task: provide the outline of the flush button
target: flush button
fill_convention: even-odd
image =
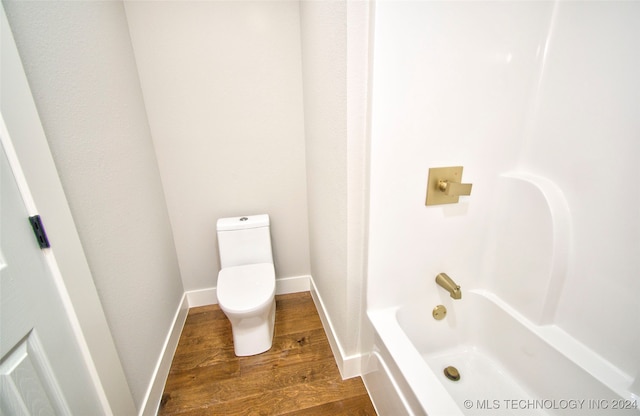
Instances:
[[[238,220],[243,221],[247,221],[248,219],[248,217],[242,217]]]

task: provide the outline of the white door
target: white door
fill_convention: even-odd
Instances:
[[[79,345],[71,326],[68,313],[62,300],[60,288],[45,257],[45,253],[40,249],[28,219],[29,215],[23,199],[24,183],[21,191],[16,180],[22,174],[15,158],[10,164],[8,156],[13,154],[11,141],[0,116],[0,133],[2,144],[0,155],[0,378],[0,416],[37,415],[99,415],[104,414],[88,370],[82,358]]]

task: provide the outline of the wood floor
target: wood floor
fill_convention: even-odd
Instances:
[[[191,309],[181,336],[168,378],[158,414],[162,416],[175,415],[185,416],[206,415],[323,415],[372,415],[376,414],[360,377],[342,380],[332,354],[320,320],[309,292],[276,296],[276,319],[274,341],[270,351],[252,357],[238,357],[234,355],[230,323],[217,305],[213,305]]]

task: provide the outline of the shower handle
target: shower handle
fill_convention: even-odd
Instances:
[[[472,184],[468,183],[460,183],[452,182],[445,180],[438,182],[438,189],[443,192],[448,196],[467,196],[471,194]]]
[[[457,203],[460,196],[471,195],[472,183],[461,183],[463,168],[462,166],[449,167],[430,168],[428,177],[426,198],[425,205],[429,206],[434,205]]]

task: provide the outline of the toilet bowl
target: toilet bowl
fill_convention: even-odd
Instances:
[[[217,292],[219,305],[231,323],[234,343],[234,351],[237,356],[246,356],[258,354],[271,349],[275,319],[275,273],[273,264],[267,263],[249,265],[230,267],[221,270],[218,277],[218,287]]]
[[[275,273],[272,256],[268,215],[255,215],[257,216],[237,217],[219,219],[217,223],[218,244],[221,263],[221,269],[218,275],[217,292],[219,306],[231,323],[234,345],[234,351],[237,356],[247,356],[263,353],[271,348],[274,330],[276,308],[275,299]]]

